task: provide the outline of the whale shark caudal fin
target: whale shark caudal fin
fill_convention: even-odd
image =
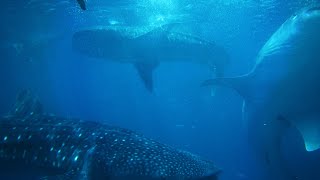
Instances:
[[[10,115],[18,117],[24,117],[32,115],[41,114],[43,113],[42,109],[42,105],[39,101],[38,98],[33,95],[30,90],[26,89],[24,89],[19,92],[16,99],[16,104],[15,102],[14,107],[9,113]]]
[[[79,4],[81,9],[84,10],[86,10],[86,5],[85,0],[77,0],[78,4]]]
[[[216,77],[218,78],[209,79],[205,81],[200,85],[203,86],[221,86],[228,87],[235,90],[235,91],[247,101],[251,99],[250,94],[250,79],[251,79],[250,75],[243,75],[245,76],[241,76],[228,78]]]
[[[154,69],[160,64],[157,62],[149,62],[151,63],[137,62],[139,63],[134,63],[134,65],[137,70],[140,77],[143,81],[146,88],[151,92],[153,92],[153,73]]]

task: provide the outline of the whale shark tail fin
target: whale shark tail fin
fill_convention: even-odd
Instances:
[[[204,87],[207,86],[221,86],[228,87],[235,90],[239,95],[243,97],[246,101],[250,101],[251,97],[250,96],[250,82],[251,76],[249,75],[246,75],[242,76],[228,78],[220,77],[209,79],[205,81],[200,85]]]
[[[148,91],[153,92],[154,87],[153,86],[153,73],[154,69],[160,64],[158,62],[144,63],[138,62],[140,63],[135,63],[134,65],[137,70],[140,77],[143,80],[144,84]]]
[[[33,95],[29,89],[24,89],[19,92],[16,99],[16,104],[15,102],[14,107],[9,114],[13,116],[20,117],[24,117],[32,115],[42,114],[42,105],[39,101],[38,98]]]

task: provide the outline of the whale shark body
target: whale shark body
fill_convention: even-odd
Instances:
[[[126,63],[132,63],[136,68],[147,89],[153,92],[153,72],[160,62],[182,61],[208,64],[217,76],[222,76],[225,66],[229,60],[229,57],[225,50],[221,47],[212,42],[207,41],[191,35],[182,33],[175,30],[176,24],[170,24],[154,28],[117,26],[107,26],[88,28],[74,33],[72,42],[73,48],[75,51],[90,57],[101,58]]]
[[[216,180],[220,171],[212,162],[202,159],[198,156],[184,151],[178,150],[145,137],[142,135],[129,130],[89,121],[84,121],[76,119],[65,118],[44,114],[41,105],[36,98],[31,95],[30,91],[24,90],[19,95],[14,110],[7,116],[0,119],[0,176],[9,172],[19,174],[26,170],[40,174],[42,179],[70,179],[97,180],[102,179],[107,180],[120,179],[124,180],[173,179],[207,179]]]
[[[234,88],[245,100],[245,106],[244,108],[248,122],[248,128],[249,138],[264,158],[275,176],[280,180],[294,179],[285,166],[283,157],[281,154],[281,139],[286,129],[290,127],[295,127],[300,131],[305,143],[305,147],[307,151],[313,151],[320,148],[320,51],[320,7],[316,6],[303,9],[298,13],[289,18],[271,37],[262,48],[258,55],[255,66],[251,72],[243,76],[232,78],[220,78],[208,80],[202,85],[222,85]]]

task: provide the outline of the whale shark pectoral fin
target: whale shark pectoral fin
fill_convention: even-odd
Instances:
[[[297,127],[301,134],[304,140],[306,150],[309,151],[314,151],[320,149],[320,123],[318,119],[316,119],[312,121],[302,122],[297,125]]]
[[[146,88],[151,92],[153,92],[153,73],[154,69],[160,64],[157,62],[152,62],[148,63],[138,62],[139,63],[135,63],[134,65],[137,70],[140,77],[142,79],[144,83]]]

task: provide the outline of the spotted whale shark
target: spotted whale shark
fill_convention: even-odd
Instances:
[[[274,179],[284,180],[296,178],[286,167],[281,148],[282,138],[285,132],[289,128],[296,128],[301,134],[304,140],[306,151],[314,151],[320,149],[320,51],[320,6],[312,6],[300,10],[283,23],[264,45],[258,54],[254,68],[247,74],[238,77],[228,78],[220,78],[207,80],[203,85],[221,85],[233,88],[245,99],[244,110],[248,125],[249,138],[268,165],[273,173],[276,177]]]
[[[95,58],[100,58],[125,63],[130,63],[134,65],[138,72],[146,87],[149,91],[153,91],[153,72],[160,62],[184,61],[187,62],[199,63],[208,65],[217,76],[222,76],[226,65],[229,61],[229,57],[225,49],[213,42],[208,41],[192,35],[183,33],[178,30],[179,25],[177,22],[156,27],[139,27],[117,26],[100,26],[92,27],[80,30],[74,33],[72,41],[72,44],[74,51],[87,56]]]
[[[76,119],[64,118],[44,113],[42,106],[29,90],[24,90],[18,95],[16,103],[12,112],[0,119],[0,176],[9,172],[17,174],[21,173],[24,169],[41,175],[40,179],[60,179],[107,180],[120,179],[124,180],[173,179],[209,179],[214,180],[218,179],[218,175],[221,171],[210,161],[202,159],[198,156],[185,151],[176,149],[153,140],[131,130],[111,126],[95,122]]]

